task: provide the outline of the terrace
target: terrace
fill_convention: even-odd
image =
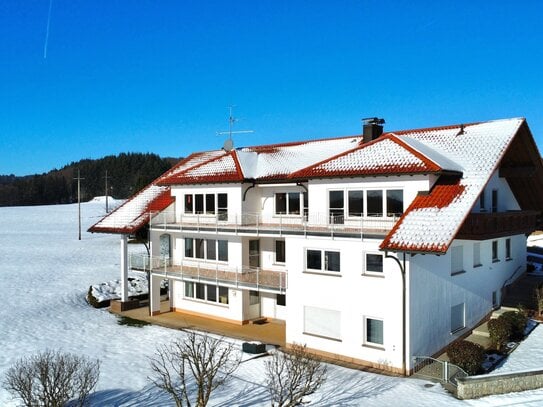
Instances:
[[[179,264],[172,264],[171,259],[166,259],[137,254],[131,254],[129,257],[129,269],[142,272],[149,272],[156,276],[160,276],[164,278],[182,281],[193,281],[211,283],[228,287],[237,288],[243,288],[261,291],[284,294],[287,287],[287,271],[262,270],[261,268],[244,266],[238,267],[231,267],[217,263],[213,265],[209,263],[198,261],[183,261]]]

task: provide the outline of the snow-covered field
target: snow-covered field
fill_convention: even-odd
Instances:
[[[90,285],[119,278],[119,240],[117,236],[82,233],[82,240],[78,241],[77,220],[77,205],[0,208],[0,291],[3,300],[0,309],[0,383],[8,368],[19,358],[48,348],[81,354],[101,360],[101,375],[97,391],[92,398],[92,406],[171,406],[170,399],[148,384],[147,376],[151,374],[148,359],[154,353],[155,345],[168,342],[181,334],[176,331],[154,326],[134,327],[119,325],[115,316],[104,310],[94,309],[87,305],[84,298]],[[337,405],[346,406],[410,406],[471,405],[476,406],[543,405],[543,390],[491,397],[465,402],[454,399],[439,386],[419,379],[395,378],[356,371],[330,365],[327,383],[310,398],[312,405],[327,406]],[[231,381],[212,397],[212,405],[231,406],[270,405],[267,391],[264,385],[264,359],[244,361]],[[543,368],[543,330],[539,326],[525,342],[521,344],[500,370],[504,371]],[[104,203],[98,201],[82,204],[83,231],[104,215]],[[17,404],[5,390],[0,389],[0,406],[9,406]]]

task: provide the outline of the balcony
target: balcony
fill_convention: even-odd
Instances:
[[[457,235],[457,239],[478,240],[483,240],[497,238],[515,234],[530,233],[536,229],[536,225],[538,213],[537,211],[508,211],[510,212],[488,213],[473,213],[469,214]]]
[[[195,281],[237,288],[242,288],[275,293],[285,293],[287,286],[287,271],[263,270],[259,268],[254,268],[246,266],[236,267],[231,267],[217,263],[204,262],[195,260],[187,261],[183,261],[179,264],[172,264],[171,259],[166,259],[137,254],[131,254],[129,257],[129,269],[142,272],[150,272],[154,275],[181,281]]]
[[[339,216],[331,217],[325,213],[311,213],[307,216],[283,215],[248,213],[226,216],[226,214],[211,215],[205,214],[196,215],[190,214],[182,214],[175,217],[173,213],[162,213],[151,216],[151,228],[155,230],[174,231],[190,231],[219,233],[284,235],[337,236],[358,238],[365,237],[383,238],[393,227],[400,216],[380,217],[347,217]]]

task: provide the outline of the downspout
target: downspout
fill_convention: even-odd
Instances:
[[[244,192],[243,195],[243,201],[247,200],[246,199],[246,196],[249,190],[255,187],[255,182],[253,181],[252,185],[247,188]]]
[[[405,274],[406,258],[406,254],[407,253],[403,252],[403,263],[395,256],[388,255],[388,251],[385,251],[385,258],[389,258],[395,260],[399,267],[402,277],[402,365],[403,375],[407,377],[406,348],[406,287]]]

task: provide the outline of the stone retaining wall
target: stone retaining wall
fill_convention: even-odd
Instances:
[[[543,387],[543,370],[535,370],[531,371],[519,372],[512,373],[478,376],[473,376],[457,379],[457,397],[460,399],[471,399],[491,395],[522,391],[536,389]]]

